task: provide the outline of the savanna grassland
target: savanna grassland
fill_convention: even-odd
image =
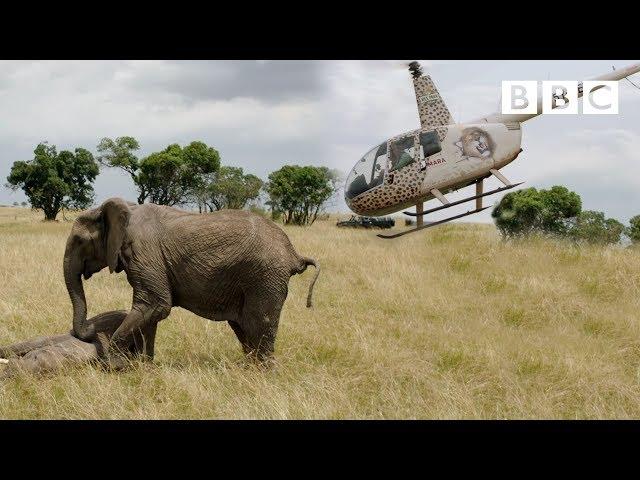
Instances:
[[[299,253],[315,257],[322,266],[311,309],[305,308],[306,292],[314,269],[292,278],[276,344],[277,365],[267,372],[246,363],[231,328],[225,323],[207,321],[177,307],[159,326],[154,364],[137,363],[126,373],[110,373],[88,365],[45,377],[21,376],[0,384],[0,418],[174,418],[289,418],[640,418],[640,251],[622,248],[580,247],[544,240],[502,243],[492,225],[452,224],[392,241],[378,240],[373,232],[336,228],[334,220],[317,222],[309,228],[284,227]],[[67,332],[71,325],[71,308],[62,277],[62,256],[70,222],[46,223],[28,209],[0,208],[0,344],[7,344],[32,337]],[[130,307],[131,290],[123,273],[115,276],[104,270],[85,283],[90,316],[105,311]]]

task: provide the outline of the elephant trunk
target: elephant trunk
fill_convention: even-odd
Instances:
[[[66,286],[68,291],[73,308],[73,335],[84,341],[92,340],[93,334],[86,325],[87,313],[87,308],[84,290],[81,278],[83,266],[83,262],[74,257],[68,245],[64,257],[64,274]]]

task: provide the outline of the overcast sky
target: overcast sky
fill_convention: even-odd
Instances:
[[[0,184],[4,185],[13,161],[32,159],[35,146],[45,139],[62,150],[83,147],[95,152],[101,137],[134,136],[141,144],[140,157],[173,143],[185,144],[199,139],[219,150],[223,164],[238,166],[263,178],[284,164],[322,165],[348,172],[364,153],[387,138],[420,126],[409,74],[401,61],[0,61]],[[620,83],[620,114],[616,116],[540,116],[523,124],[523,154],[502,172],[513,181],[527,181],[524,186],[547,187],[556,184],[564,184],[581,195],[584,209],[598,209],[624,222],[640,211],[640,92],[625,81]],[[437,61],[421,60],[424,70],[433,77],[456,121],[468,120],[499,110],[501,80],[583,80],[638,61],[628,60],[588,61]],[[136,196],[130,177],[114,169],[102,169],[95,183],[96,203],[115,195],[135,200]],[[22,194],[0,187],[0,205],[26,200]],[[491,221],[488,211],[474,217],[475,221]],[[491,178],[487,188],[498,184]]]

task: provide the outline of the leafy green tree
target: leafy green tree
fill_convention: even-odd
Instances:
[[[629,238],[634,244],[640,243],[640,215],[636,215],[629,220],[629,226],[626,230],[626,234]]]
[[[619,243],[622,235],[625,229],[623,224],[616,220],[611,218],[605,218],[604,212],[590,211],[583,211],[577,217],[569,232],[571,237],[578,242],[590,243],[603,245]]]
[[[269,175],[266,190],[269,196],[269,203],[275,216],[282,214],[285,224],[311,225],[315,220],[323,205],[335,192],[334,175],[327,167],[287,165]]]
[[[41,142],[34,151],[34,156],[32,160],[14,162],[6,186],[14,190],[19,188],[23,190],[33,208],[44,210],[45,220],[54,220],[59,212],[63,208],[69,209],[73,208],[82,209],[89,207],[93,201],[94,197],[93,183],[99,172],[99,167],[93,156],[87,149],[77,148],[73,152],[65,150],[58,153],[56,147],[45,142]]]
[[[231,209],[243,209],[249,201],[254,200],[259,197],[264,182],[256,176],[251,174],[244,174],[243,169],[239,167],[226,166],[222,166],[218,172],[213,175],[211,181],[205,188],[204,201],[212,212],[213,209],[220,210],[224,208]]]
[[[139,149],[139,143],[134,137],[124,136],[115,139],[103,138],[97,146],[97,151],[101,154],[96,158],[101,165],[108,167],[120,168],[130,175],[139,192],[138,203],[142,204],[147,197],[148,193],[144,185],[140,185],[138,181],[139,159],[133,152]]]
[[[539,233],[562,236],[567,234],[571,226],[571,222],[581,211],[582,206],[579,195],[562,186],[555,186],[548,190],[539,190],[531,188],[521,190],[505,195],[492,211],[492,216],[498,229],[505,238],[527,235],[533,233]]]
[[[119,137],[114,140],[107,138],[102,139],[97,148],[100,153],[98,160],[103,166],[120,168],[130,175],[138,191],[138,203],[142,205],[147,199],[153,203],[164,205],[174,205],[187,202],[194,192],[202,189],[206,184],[208,175],[215,173],[220,167],[220,159],[219,154],[214,148],[207,146],[204,142],[195,141],[183,148],[176,144],[170,145],[162,151],[153,153],[139,160],[133,152],[139,149],[139,143],[132,137]]]

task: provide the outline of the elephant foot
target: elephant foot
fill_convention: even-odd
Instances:
[[[127,369],[131,368],[132,364],[130,358],[124,355],[120,354],[115,354],[111,353],[105,360],[104,358],[102,362],[105,368],[109,371],[119,372]]]
[[[258,351],[244,348],[246,362],[248,367],[257,368],[261,370],[268,370],[276,366],[276,361],[274,355],[269,353],[266,354]]]

